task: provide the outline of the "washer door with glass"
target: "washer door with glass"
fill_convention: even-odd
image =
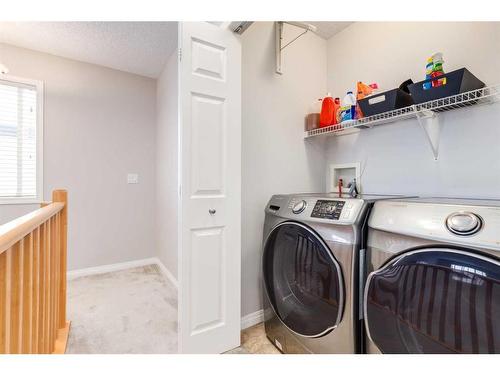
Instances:
[[[500,353],[500,264],[497,260],[460,249],[429,248],[411,251],[397,257],[380,269],[369,274],[365,288],[365,323],[368,336],[382,353]]]
[[[306,226],[295,222],[285,222],[275,227],[271,232],[264,246],[263,263],[263,271],[265,288],[270,302],[279,319],[291,330],[297,334],[308,337],[319,337],[331,331],[339,324],[343,309],[344,298],[343,281],[340,266],[325,243],[313,230]]]

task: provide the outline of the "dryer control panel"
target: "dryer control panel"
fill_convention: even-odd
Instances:
[[[347,198],[330,197],[330,194],[317,195],[313,194],[295,195],[274,195],[269,202],[266,208],[266,213],[288,219],[300,221],[305,221],[310,220],[314,222],[321,222],[342,225],[351,225],[355,223],[363,208],[366,203],[364,199],[345,197]]]
[[[336,220],[339,220],[344,206],[346,202],[345,201],[327,200],[317,200],[310,217],[317,218]]]

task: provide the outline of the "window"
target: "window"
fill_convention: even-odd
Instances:
[[[0,203],[36,203],[42,201],[42,169],[43,163],[42,159],[43,131],[42,116],[43,106],[43,84],[39,82],[0,75]]]

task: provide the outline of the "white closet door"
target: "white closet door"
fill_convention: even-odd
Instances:
[[[179,261],[180,279],[179,302],[179,351],[185,353],[221,353],[240,345],[240,327],[241,189],[241,47],[239,37],[226,27],[203,22],[181,22],[180,27],[180,37],[181,55],[179,67],[180,87],[180,179],[181,183],[180,254]]]

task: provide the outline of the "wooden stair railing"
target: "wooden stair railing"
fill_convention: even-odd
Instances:
[[[64,354],[66,347],[70,322],[66,320],[66,285],[67,219],[67,192],[63,190],[54,190],[52,196],[53,203],[42,203],[41,208],[26,215],[0,226],[0,354]]]

